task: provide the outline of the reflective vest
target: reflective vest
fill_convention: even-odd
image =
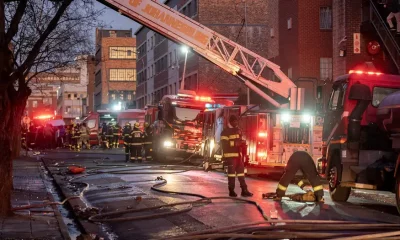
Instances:
[[[138,146],[143,144],[143,133],[138,129],[136,128],[135,127],[131,133],[132,140],[131,141],[131,145],[136,145]]]
[[[235,158],[240,157],[240,144],[242,140],[242,135],[240,129],[236,128],[226,128],[222,131],[221,135],[221,139],[220,139],[223,151],[223,157],[226,158]]]

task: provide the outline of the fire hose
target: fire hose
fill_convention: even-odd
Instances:
[[[137,182],[162,181],[152,185],[151,190],[168,194],[177,194],[195,197],[199,197],[199,200],[181,202],[140,209],[131,209],[97,214],[89,217],[89,220],[95,222],[107,222],[134,221],[164,217],[190,211],[196,205],[202,205],[212,203],[213,200],[227,199],[247,203],[254,205],[266,221],[254,223],[237,225],[224,228],[207,230],[202,232],[196,232],[170,239],[204,239],[211,238],[215,239],[228,237],[232,239],[240,238],[259,239],[294,238],[336,238],[345,240],[370,239],[382,237],[394,237],[400,235],[399,231],[380,233],[371,233],[361,236],[348,233],[305,233],[300,231],[310,230],[336,230],[345,231],[346,229],[351,230],[369,230],[375,229],[396,230],[400,229],[400,224],[363,224],[355,222],[343,221],[332,221],[316,220],[312,221],[306,220],[271,220],[264,212],[260,205],[256,202],[248,199],[225,197],[213,197],[209,198],[199,194],[165,190],[158,188],[168,183],[161,176],[154,180],[146,180]],[[69,182],[74,182],[78,179],[94,175],[110,173],[115,174],[160,174],[164,173],[169,174],[181,173],[198,169],[183,168],[171,169],[173,166],[143,168],[125,169],[106,171],[98,171],[69,179]],[[149,211],[158,209],[174,207],[180,205],[190,205],[187,208],[175,211],[164,213],[158,213],[135,217],[117,217],[125,214]],[[53,202],[41,204],[18,207],[13,209],[15,211],[32,208],[39,208],[50,205],[61,205],[74,198],[82,198],[89,187],[88,183],[83,183],[87,185],[78,196],[72,196],[67,198],[61,202]],[[174,172],[134,172],[140,170],[166,170],[177,170]],[[271,232],[271,230],[301,230],[298,232]],[[264,227],[248,228],[255,225],[269,225]],[[283,223],[292,225],[274,225]],[[251,233],[247,232],[251,229]]]

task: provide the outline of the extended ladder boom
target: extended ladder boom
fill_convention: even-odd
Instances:
[[[114,9],[124,15],[142,24],[156,32],[178,43],[186,45],[202,56],[220,67],[226,71],[236,76],[240,79],[251,89],[273,104],[277,107],[281,107],[281,105],[253,84],[254,82],[259,84],[288,99],[291,88],[296,88],[295,84],[281,71],[279,66],[221,35],[199,23],[171,8],[154,0],[97,0],[100,2]],[[280,80],[280,82],[271,81],[265,78],[267,74],[266,69],[270,68]]]

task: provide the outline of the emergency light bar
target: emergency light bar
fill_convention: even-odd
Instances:
[[[351,70],[350,69],[349,74],[357,74],[362,75],[360,74],[375,75],[380,75],[383,73],[377,72],[369,72],[371,71],[366,72],[359,70]]]

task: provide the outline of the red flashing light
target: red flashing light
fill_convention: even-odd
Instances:
[[[34,119],[50,119],[54,117],[53,115],[42,115],[34,117]]]
[[[257,155],[259,158],[266,158],[267,157],[267,153],[265,152],[258,152]]]
[[[268,136],[269,135],[265,132],[259,132],[258,135],[259,137],[263,138]]]
[[[349,74],[357,74],[362,75],[360,74],[375,75],[380,75],[383,73],[377,72],[372,72],[370,71],[366,72],[359,70],[351,70],[350,69]]]
[[[212,101],[211,97],[197,96],[196,95],[195,100],[199,101],[208,102]]]

